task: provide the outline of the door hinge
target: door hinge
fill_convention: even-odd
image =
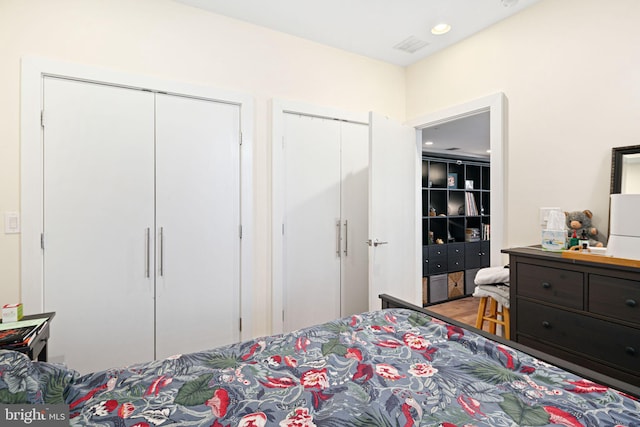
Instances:
[[[240,225],[239,228],[239,238],[242,239],[243,235],[242,225]]]
[[[41,110],[41,127],[45,128],[44,127],[45,125],[44,122],[44,110]]]
[[[40,238],[41,249],[44,250],[44,235],[45,234],[41,233]]]
[[[285,312],[286,311],[282,310],[282,321],[284,324],[285,320]]]
[[[242,331],[242,319],[240,316],[239,321],[239,329],[241,333]]]
[[[286,234],[285,233],[285,226],[283,222],[282,224],[282,235]]]
[[[239,134],[239,145],[242,146],[243,142],[243,134],[241,131]]]

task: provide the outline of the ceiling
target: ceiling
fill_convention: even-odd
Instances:
[[[450,157],[473,157],[485,160],[489,160],[490,136],[489,127],[490,121],[489,112],[487,111],[436,125],[428,128],[422,129],[423,152],[433,153]],[[432,145],[424,145],[428,141],[432,142]]]
[[[174,0],[180,3],[289,34],[382,61],[401,66],[407,66],[462,40],[534,4],[540,0],[267,0]],[[442,155],[472,157],[489,160],[489,113],[482,113],[423,129],[423,141],[432,141],[433,145],[423,146],[423,151]],[[412,53],[395,48],[406,41],[425,42],[425,46]],[[431,34],[430,29],[441,21],[450,24],[452,28],[447,34],[436,36]]]
[[[402,66],[407,66],[426,57],[526,8],[540,0],[239,0],[174,0],[178,2],[303,38],[382,61]],[[430,33],[431,28],[442,21],[450,24],[452,28],[447,34],[436,36]],[[403,44],[412,47],[427,44],[413,53],[395,48]]]

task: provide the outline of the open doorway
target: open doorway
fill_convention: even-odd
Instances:
[[[474,279],[479,269],[490,266],[491,214],[489,112],[485,111],[422,129],[421,187],[422,195],[422,249],[423,257],[422,270],[422,306],[470,296],[474,290]]]
[[[466,245],[465,236],[468,228],[482,228],[484,224],[490,223],[490,238],[484,242],[488,253],[487,265],[500,265],[505,264],[500,250],[506,246],[506,206],[505,202],[506,186],[506,97],[501,93],[492,95],[442,110],[416,119],[408,123],[418,130],[418,144],[436,159],[448,157],[465,159],[477,170],[485,161],[488,167],[485,171],[487,180],[483,182],[481,173],[475,178],[470,179],[472,188],[465,188],[464,165],[457,165],[454,159],[452,169],[445,168],[443,173],[445,178],[454,181],[442,184],[444,205],[440,212],[430,212],[429,205],[423,210],[424,189],[429,187],[429,179],[423,180],[423,185],[418,191],[417,198],[419,207],[418,212],[423,240],[428,242],[430,230],[425,228],[429,222],[429,215],[442,215],[444,220],[442,243],[455,242],[460,246]],[[478,209],[477,213],[466,210],[468,193],[478,193],[474,199]],[[428,245],[423,245],[421,263],[429,260]],[[467,226],[467,216],[475,217],[479,226]],[[443,245],[438,249],[446,264],[448,254]],[[449,282],[440,283],[442,293],[447,297]],[[464,258],[452,261],[459,263],[460,271],[464,270]],[[452,206],[449,202],[450,192],[453,200],[460,200]],[[486,199],[482,199],[484,192],[482,185],[486,186]],[[464,293],[464,279],[459,278]],[[474,133],[482,136],[468,139]],[[456,229],[451,237],[451,225]],[[432,250],[436,250],[435,237]],[[423,278],[428,275],[423,268]],[[483,203],[486,211],[481,211]],[[427,196],[426,204],[431,200]],[[439,134],[439,141],[434,140]],[[434,144],[425,145],[426,141]]]

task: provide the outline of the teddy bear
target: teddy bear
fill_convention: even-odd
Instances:
[[[568,230],[568,237],[572,238],[575,229],[576,237],[579,239],[586,237],[589,241],[589,246],[602,247],[603,243],[601,242],[597,228],[592,225],[591,220],[593,216],[592,212],[588,209],[583,211],[577,211],[565,212],[566,219],[566,223]]]

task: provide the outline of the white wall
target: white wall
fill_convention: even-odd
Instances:
[[[255,255],[254,334],[261,335],[270,332],[270,211],[270,120],[269,103],[272,98],[291,99],[358,112],[375,110],[400,120],[405,117],[404,69],[219,16],[167,0],[0,0],[0,146],[0,223],[4,211],[20,211],[20,134],[20,61],[23,56],[37,56],[235,91],[250,94],[255,99],[254,185]],[[0,304],[20,301],[20,235],[4,234],[0,226]]]
[[[640,2],[636,0],[543,0],[530,8],[452,47],[409,67],[407,71],[407,117],[411,118],[498,91],[504,92],[508,100],[507,240],[510,246],[539,243],[538,207],[558,206],[566,210],[591,209],[594,214],[594,225],[607,233],[611,147],[640,144],[640,57],[637,53],[640,45]]]
[[[406,69],[385,64],[205,12],[166,0],[0,0],[0,201],[0,213],[20,210],[19,129],[20,57],[34,55],[249,93],[256,100],[254,170],[256,238],[255,259],[254,332],[269,333],[270,271],[270,98],[290,99],[357,112],[373,110],[401,120],[410,119],[500,91],[508,97],[508,216],[507,239],[510,245],[531,244],[539,241],[538,206],[559,206],[567,210],[592,209],[596,226],[606,230],[611,147],[640,144],[640,56],[636,54],[640,41],[640,2],[636,0],[543,0],[512,18]],[[20,235],[6,235],[0,230],[0,304],[20,300]]]

